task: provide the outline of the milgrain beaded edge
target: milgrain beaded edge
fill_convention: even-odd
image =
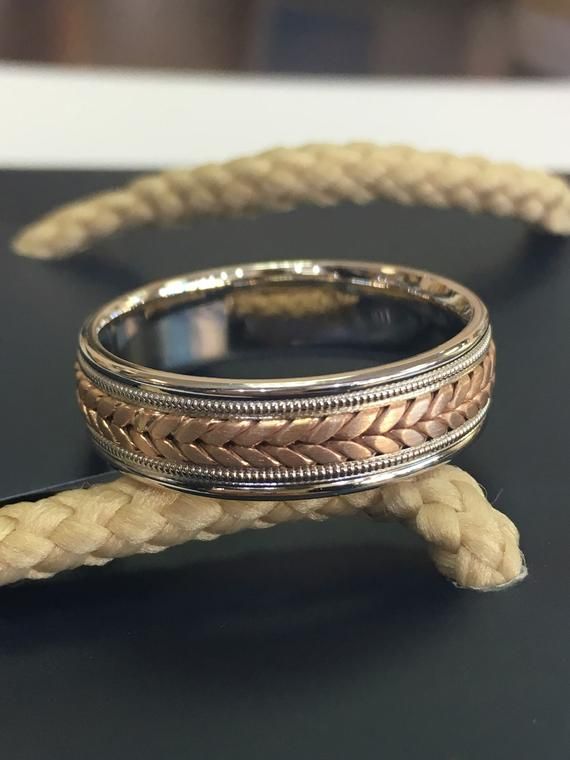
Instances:
[[[491,331],[489,327],[480,342],[464,356],[448,363],[442,367],[403,380],[376,386],[365,390],[301,399],[288,399],[265,401],[246,401],[191,397],[162,392],[155,392],[138,389],[103,376],[82,356],[78,357],[79,366],[91,382],[102,391],[118,399],[161,411],[174,411],[187,412],[197,416],[210,416],[223,417],[232,416],[262,418],[304,416],[312,414],[340,413],[362,409],[380,402],[411,397],[420,392],[431,393],[446,383],[452,382],[478,363],[491,347]]]
[[[291,468],[286,467],[261,469],[251,468],[233,469],[217,466],[209,466],[174,463],[163,459],[147,457],[138,453],[130,452],[104,438],[90,426],[89,430],[96,445],[119,466],[123,465],[142,475],[149,474],[161,474],[181,484],[186,484],[191,480],[222,486],[268,486],[284,484],[308,484],[367,474],[398,467],[424,457],[444,451],[476,429],[484,420],[491,402],[490,401],[473,417],[458,428],[418,446],[407,448],[392,454],[384,454],[364,459],[332,464],[316,464],[305,467]]]

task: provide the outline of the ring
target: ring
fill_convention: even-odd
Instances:
[[[494,348],[487,310],[477,295],[455,282],[427,272],[400,266],[365,262],[304,260],[250,264],[210,270],[155,282],[111,301],[85,322],[80,333],[77,366],[78,401],[97,449],[119,470],[189,492],[233,498],[306,498],[364,489],[446,461],[476,436],[487,414],[494,378]]]

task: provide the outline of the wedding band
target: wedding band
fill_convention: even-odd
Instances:
[[[199,272],[153,283],[113,300],[85,322],[79,338],[77,373],[79,404],[97,449],[119,470],[193,493],[260,499],[310,497],[368,488],[446,461],[476,436],[487,414],[494,377],[494,349],[487,311],[480,299],[466,288],[444,277],[405,267],[366,262],[306,260],[248,264]]]

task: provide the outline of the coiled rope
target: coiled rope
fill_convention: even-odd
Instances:
[[[499,588],[524,578],[526,570],[515,525],[489,503],[474,479],[456,467],[443,465],[421,474],[362,493],[301,501],[235,501],[193,496],[126,477],[92,488],[67,491],[33,503],[23,502],[0,509],[0,584],[45,577],[82,565],[100,565],[131,554],[155,552],[192,539],[207,540],[248,528],[263,528],[299,519],[321,520],[333,516],[363,514],[382,520],[398,520],[425,538],[437,569],[460,586],[483,589]],[[23,230],[14,241],[15,250],[22,255],[49,259],[71,255],[110,235],[147,223],[172,223],[207,215],[233,215],[288,210],[302,204],[328,206],[347,201],[363,204],[378,198],[437,207],[454,207],[520,218],[557,234],[570,234],[570,190],[562,179],[540,172],[478,158],[417,151],[411,147],[360,144],[340,145],[311,145],[296,149],[279,149],[225,163],[172,171],[137,179],[125,187],[77,201],[51,213]]]
[[[328,498],[288,501],[236,501],[189,495],[126,477],[87,489],[65,491],[36,502],[21,502],[0,509],[0,585],[27,578],[37,579],[83,565],[103,565],[113,559],[140,553],[154,553],[190,540],[209,540],[249,528],[264,528],[301,519],[321,520],[336,516],[364,514],[379,520],[398,520],[425,538],[437,569],[461,586],[477,588],[496,588],[524,577],[525,569],[519,546],[517,529],[505,515],[493,508],[471,476],[454,466],[443,465],[416,476],[364,492]]]
[[[473,212],[488,212],[501,216],[519,217],[557,234],[570,234],[570,190],[563,180],[540,171],[529,170],[510,164],[498,164],[479,157],[458,157],[448,153],[419,151],[409,147],[354,143],[349,145],[310,145],[295,149],[283,148],[223,163],[165,172],[140,178],[120,189],[95,195],[68,205],[51,213],[23,230],[13,243],[19,254],[40,258],[56,258],[71,255],[99,240],[121,231],[152,222],[172,223],[207,215],[236,215],[267,211],[286,211],[303,204],[332,206],[344,201],[364,204],[380,197],[404,204],[463,208]]]

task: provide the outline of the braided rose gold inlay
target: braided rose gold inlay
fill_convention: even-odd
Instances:
[[[106,394],[94,386],[81,370],[77,370],[79,404],[88,424],[108,440],[128,450],[149,457],[199,465],[219,465],[235,468],[300,467],[315,464],[333,464],[396,452],[402,449],[417,446],[457,428],[476,415],[488,402],[494,380],[494,347],[492,343],[481,362],[454,382],[445,384],[436,391],[405,399],[398,399],[354,412],[292,419],[212,419],[157,411],[123,402]]]

